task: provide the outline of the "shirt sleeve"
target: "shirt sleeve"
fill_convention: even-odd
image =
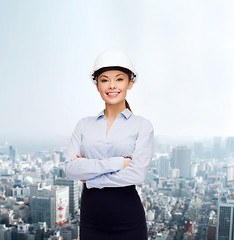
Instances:
[[[132,185],[136,185],[144,183],[144,181],[148,173],[149,168],[151,163],[154,151],[154,130],[152,125],[149,120],[145,119],[140,127],[138,136],[136,140],[135,150],[132,155],[132,159],[130,163],[127,167],[117,171],[111,173],[103,174],[94,178],[86,180],[86,184],[87,188],[93,188],[114,187],[118,187]]]
[[[63,166],[64,171],[66,175],[69,179],[76,180],[86,180],[97,176],[106,173],[108,173],[122,169],[124,165],[124,157],[113,157],[102,159],[93,159],[81,158],[77,158],[76,155],[81,155],[80,150],[81,141],[82,135],[82,130],[84,126],[84,122],[85,118],[78,121],[78,122],[74,130],[68,146],[65,152],[65,162]]]

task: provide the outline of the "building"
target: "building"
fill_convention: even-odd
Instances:
[[[73,240],[74,238],[73,239],[73,234],[74,230],[70,227],[63,227],[62,229],[61,227],[60,234],[63,238],[63,240]]]
[[[69,211],[72,217],[74,217],[76,212],[78,211],[78,188],[78,181],[72,180],[65,178],[56,178],[54,184],[57,185],[64,186],[68,186],[69,188]]]
[[[54,152],[60,155],[60,162],[64,162],[65,161],[64,152],[62,151],[56,151]]]
[[[13,162],[11,163],[15,163],[16,159],[16,150],[13,146],[9,146],[9,160]]]
[[[180,175],[180,177],[188,178],[191,177],[191,149],[190,149],[186,146],[176,146],[176,147],[172,149],[171,167],[174,169],[179,169]]]
[[[218,208],[218,212],[217,217],[218,215],[217,229],[216,236],[216,240],[233,240],[234,238],[234,200],[228,200],[224,202],[219,202]]]
[[[234,153],[234,137],[228,137],[226,140],[226,147],[227,153]]]
[[[32,199],[31,203],[32,213],[32,222],[35,223],[42,222],[46,222],[49,228],[55,225],[56,223],[56,213],[55,209],[56,205],[56,201],[55,197],[47,197],[37,196],[33,196]]]
[[[62,224],[68,219],[69,215],[69,187],[65,186],[48,186],[50,187],[45,187],[41,189],[38,189],[37,194],[31,198],[32,220],[33,223],[44,222],[46,222],[49,227],[51,227],[55,225],[56,224]]]
[[[162,155],[164,156],[160,156],[158,162],[158,175],[162,177],[169,177],[170,167],[170,160],[168,155]]]
[[[214,137],[213,140],[213,157],[217,159],[220,159],[222,156],[223,155],[221,146],[222,140],[222,138],[220,137]]]
[[[234,164],[231,164],[227,166],[227,181],[234,181]]]
[[[58,165],[60,162],[60,155],[56,153],[53,153],[52,155],[52,159],[55,165]]]
[[[54,167],[53,172],[53,178],[55,183],[55,179],[58,178],[66,178],[65,172],[64,172],[62,168],[58,167]]]
[[[203,143],[201,142],[195,142],[193,146],[194,153],[194,157],[198,158],[202,158],[204,155],[204,150]]]
[[[180,173],[179,169],[174,169],[176,168],[170,170],[170,177],[171,179],[175,178],[179,178],[180,177]]]

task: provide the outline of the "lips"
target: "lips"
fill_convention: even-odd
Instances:
[[[116,96],[120,93],[118,92],[110,92],[106,93],[108,96]]]

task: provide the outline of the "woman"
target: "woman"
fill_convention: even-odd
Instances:
[[[127,91],[131,89],[136,79],[137,75],[130,59],[125,53],[115,50],[109,50],[100,54],[96,60],[91,77],[96,86],[98,91],[105,102],[105,109],[96,116],[91,116],[83,118],[79,120],[74,130],[68,147],[66,153],[66,160],[64,168],[66,174],[68,178],[76,180],[81,180],[83,183],[80,212],[80,240],[147,240],[147,228],[144,209],[136,188],[136,185],[144,183],[152,159],[154,144],[154,131],[151,122],[143,117],[133,114],[126,99]]]

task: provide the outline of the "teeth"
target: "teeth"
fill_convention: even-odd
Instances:
[[[108,95],[117,95],[119,93],[108,93]]]

